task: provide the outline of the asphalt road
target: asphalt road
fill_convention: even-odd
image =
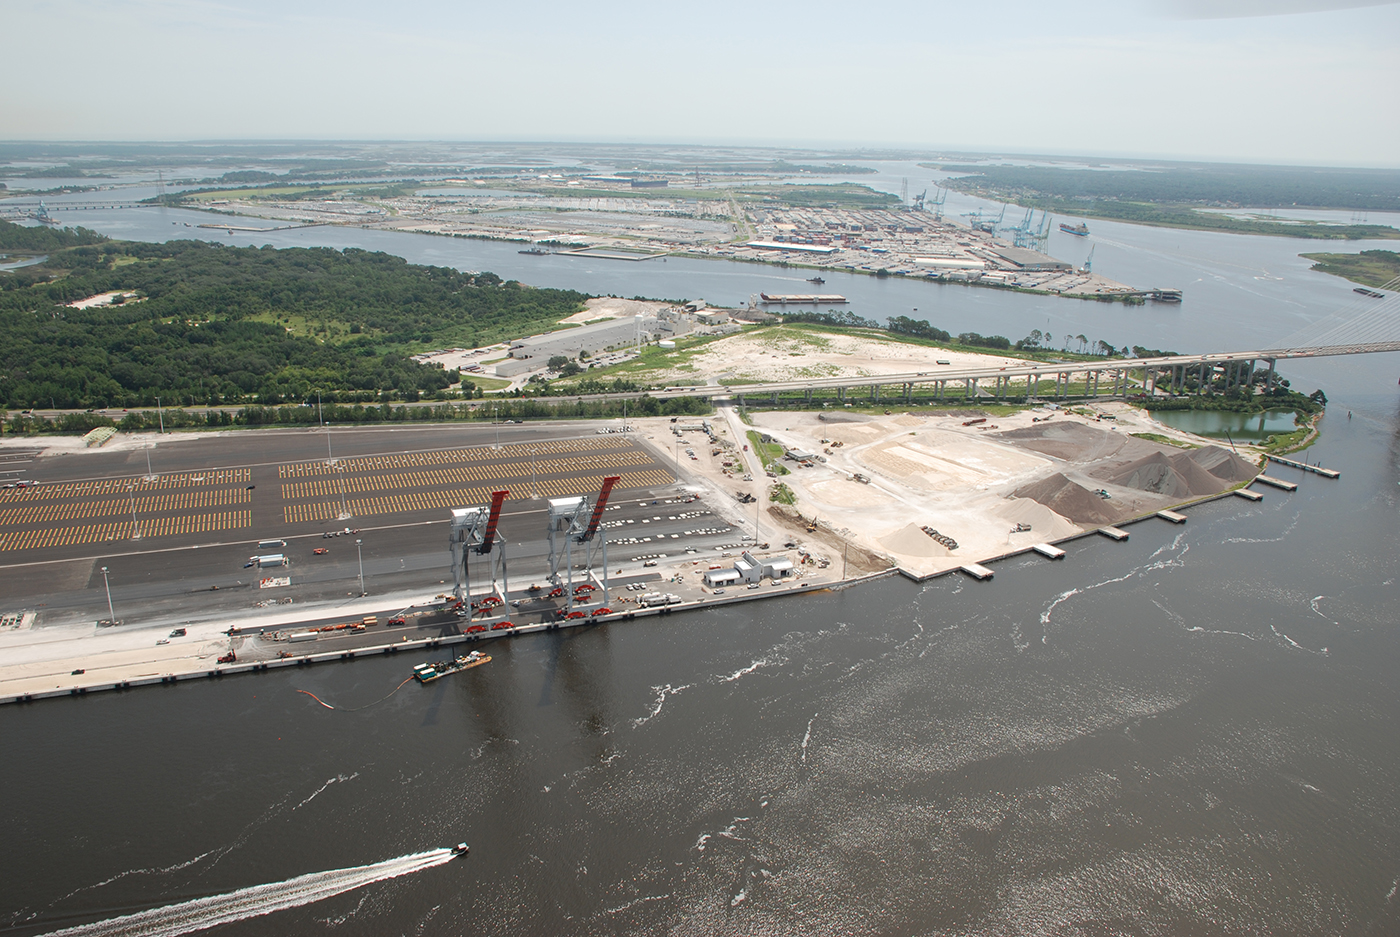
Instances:
[[[174,436],[150,451],[152,468],[162,481],[144,484],[147,450],[97,452],[44,458],[29,463],[27,476],[44,484],[31,490],[0,492],[0,511],[44,507],[50,509],[138,500],[137,524],[168,520],[247,510],[249,522],[223,530],[187,531],[116,539],[0,551],[0,611],[37,610],[39,625],[106,619],[108,614],[101,567],[107,566],[116,617],[128,623],[181,621],[252,612],[260,605],[293,604],[359,597],[361,558],[367,593],[450,591],[452,580],[447,542],[447,507],[485,503],[493,486],[512,489],[501,516],[512,589],[544,579],[548,552],[544,518],[545,498],[568,493],[595,493],[605,473],[624,475],[603,518],[609,538],[609,568],[641,574],[643,558],[658,554],[713,553],[740,540],[740,533],[714,515],[680,516],[709,510],[704,503],[664,504],[678,492],[664,456],[621,435],[597,435],[597,422],[582,424],[336,428],[329,435],[336,468],[326,468],[326,432],[301,430],[240,431],[197,440]],[[288,567],[262,570],[243,568],[259,539],[285,539]],[[144,512],[139,500],[213,493],[236,502]],[[0,526],[0,536],[39,529],[68,529],[96,519],[52,520]],[[289,575],[291,585],[259,589],[260,578]],[[341,485],[355,517],[338,520]],[[349,527],[360,533],[327,538],[325,533]],[[484,497],[453,499],[463,493],[483,493]]]

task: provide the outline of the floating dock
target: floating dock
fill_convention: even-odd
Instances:
[[[1320,475],[1327,478],[1336,479],[1340,478],[1340,471],[1329,469],[1272,455],[1266,457],[1271,461],[1283,465]]]
[[[1040,543],[1032,546],[1032,550],[1050,559],[1063,559],[1066,555],[1066,551],[1048,543]]]
[[[1292,492],[1296,491],[1298,487],[1296,483],[1285,481],[1260,474],[1256,476],[1255,481],[1278,488],[1285,491]]]
[[[1237,489],[1232,493],[1237,496],[1253,502],[1258,502],[1263,500],[1263,496],[1261,493],[1246,489]]]
[[[960,567],[963,572],[980,581],[990,580],[994,575],[992,570],[986,567],[973,563],[965,564]]]
[[[1129,539],[1129,533],[1119,528],[1118,527],[1102,527],[1098,529],[1098,533],[1116,541],[1124,541]]]
[[[1178,524],[1184,524],[1187,520],[1187,516],[1177,512],[1169,510],[1156,511],[1156,516],[1165,520]]]

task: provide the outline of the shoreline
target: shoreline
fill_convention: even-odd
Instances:
[[[289,667],[305,667],[323,663],[348,662],[367,657],[393,656],[406,651],[425,651],[461,644],[475,645],[522,635],[611,624],[705,610],[749,602],[848,589],[897,575],[918,584],[956,573],[972,574],[967,567],[987,566],[1037,551],[1041,545],[1059,546],[1092,537],[1108,527],[1122,529],[1161,517],[1163,511],[1150,511],[1116,523],[1087,528],[1071,535],[971,560],[952,567],[921,575],[898,566],[861,575],[828,581],[792,582],[771,590],[720,597],[715,596],[653,608],[640,608],[593,618],[522,625],[478,635],[460,634],[373,644],[340,650],[290,655],[273,660],[191,665],[114,679],[62,681],[50,689],[14,692],[0,695],[0,705],[86,695],[90,693],[117,691],[260,672]],[[1173,504],[1166,510],[1173,512],[1232,497],[1256,482],[1257,477],[1221,492]],[[241,628],[236,624],[219,633],[237,637],[257,633],[279,622],[262,622]]]

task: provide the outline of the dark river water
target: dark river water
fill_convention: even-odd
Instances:
[[[1144,521],[1124,544],[1095,537],[1069,543],[1064,561],[1020,558],[1000,563],[987,584],[950,576],[921,585],[894,578],[833,593],[498,643],[491,664],[423,688],[415,684],[368,708],[408,676],[406,659],[372,660],[1,709],[0,934],[34,935],[74,926],[89,934],[171,934],[221,920],[220,934],[1264,934],[1400,934],[1400,585],[1400,407],[1396,356],[1363,356],[1282,366],[1300,389],[1325,388],[1332,402],[1310,460],[1343,470],[1338,482],[1275,467],[1300,488],[1253,504],[1232,498],[1190,509],[1185,527]],[[827,276],[862,315],[906,314],[913,308],[945,328],[1022,335],[1034,327],[1186,351],[1258,347],[1353,301],[1349,284],[1306,271],[1308,243],[1097,224],[1095,269],[1128,282],[1186,289],[1181,308],[1110,306],[919,283]],[[630,263],[517,255],[511,246],[341,228],[228,238],[236,243],[351,244],[587,291],[733,302],[799,273],[700,261]],[[198,213],[101,212],[83,223],[120,236],[158,238]],[[437,849],[466,839],[472,855],[451,862]]]

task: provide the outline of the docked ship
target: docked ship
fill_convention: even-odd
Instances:
[[[539,248],[533,248],[520,250],[517,253],[524,255],[529,255],[540,256],[547,255],[549,252]]]
[[[449,661],[442,661],[420,664],[414,667],[414,677],[421,683],[425,684],[445,676],[476,667],[491,661],[492,657],[477,651],[473,651],[468,654]]]
[[[1059,223],[1059,228],[1062,232],[1081,237],[1088,237],[1090,232],[1085,222],[1082,222],[1077,225],[1071,225],[1064,223]]]

